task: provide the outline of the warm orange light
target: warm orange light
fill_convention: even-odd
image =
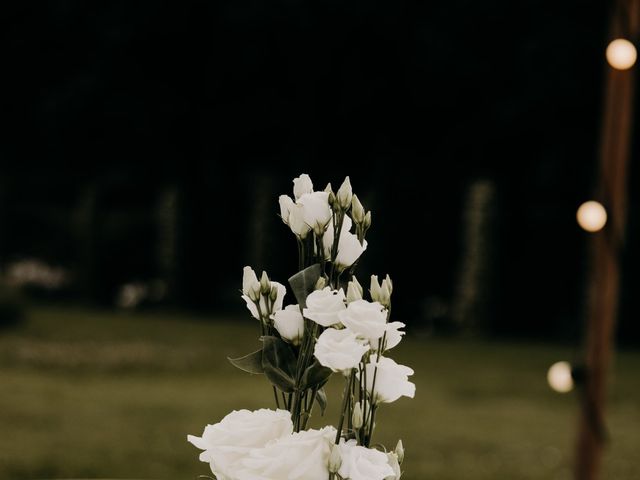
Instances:
[[[626,70],[630,68],[635,64],[637,57],[637,51],[633,43],[625,39],[620,38],[612,41],[608,46],[606,52],[606,57],[610,66],[618,70]]]
[[[576,217],[580,227],[589,232],[596,232],[602,229],[605,225],[607,221],[607,213],[604,207],[598,201],[587,201],[578,208]]]
[[[547,376],[547,380],[551,388],[557,392],[562,393],[566,393],[572,390],[574,386],[574,383],[571,371],[571,365],[565,361],[555,362],[549,369]]]

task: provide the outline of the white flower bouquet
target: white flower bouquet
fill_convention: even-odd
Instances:
[[[379,445],[371,446],[378,410],[382,404],[393,402],[402,396],[414,397],[415,385],[408,380],[413,370],[397,363],[386,354],[402,340],[404,323],[390,322],[392,283],[388,275],[381,283],[372,275],[370,286],[370,301],[363,298],[363,289],[354,274],[358,260],[367,247],[366,235],[371,223],[371,212],[367,212],[352,190],[348,176],[335,194],[329,184],[324,191],[314,191],[311,179],[304,174],[294,180],[294,199],[284,195],[279,198],[281,218],[297,237],[299,270],[288,282],[297,303],[283,308],[286,286],[269,279],[265,272],[258,278],[252,268],[245,266],[242,284],[242,296],[252,316],[260,323],[262,348],[245,356],[228,360],[240,369],[253,374],[261,374],[271,383],[276,409],[245,410],[233,411],[216,424],[206,426],[202,437],[188,436],[188,441],[202,450],[200,460],[208,463],[216,480],[400,480],[404,451],[400,440],[392,452]],[[324,387],[332,373],[338,373],[345,379],[338,425],[315,429],[307,429],[315,405],[323,414],[328,402]]]

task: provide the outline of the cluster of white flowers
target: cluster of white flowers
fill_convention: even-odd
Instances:
[[[242,296],[251,315],[260,322],[262,346],[258,351],[230,361],[244,371],[264,374],[271,383],[276,404],[276,410],[233,411],[220,422],[206,427],[201,437],[188,436],[188,440],[203,451],[200,456],[219,480],[400,480],[404,453],[402,441],[390,452],[371,447],[378,408],[403,396],[413,398],[416,386],[408,379],[414,373],[411,368],[397,364],[386,353],[399,344],[404,336],[404,322],[389,322],[393,284],[388,275],[381,283],[375,275],[371,277],[368,301],[354,273],[358,260],[367,247],[366,234],[371,224],[371,212],[366,211],[346,178],[336,194],[329,185],[322,191],[314,191],[311,179],[304,174],[294,180],[294,198],[282,194],[279,199],[281,217],[295,235],[298,245],[299,272],[288,280],[297,302],[283,308],[286,286],[270,280],[264,271],[259,278],[251,267],[244,267]],[[332,373],[340,373],[345,383],[338,425],[318,429],[306,428],[316,401],[324,411],[326,397],[323,388]]]
[[[326,480],[328,476],[328,460],[335,435],[335,428],[327,427],[320,430],[308,430],[294,433],[290,411],[261,409],[256,411],[241,410],[230,413],[220,422],[214,425],[207,425],[201,437],[189,435],[187,440],[203,451],[200,456],[201,460],[210,464],[212,471],[218,480],[298,479],[303,480]]]

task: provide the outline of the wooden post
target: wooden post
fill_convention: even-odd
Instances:
[[[621,71],[608,67],[605,90],[605,100],[599,163],[599,176],[596,199],[604,205],[608,213],[608,222],[604,229],[593,235],[591,249],[591,268],[588,282],[589,306],[587,318],[585,361],[586,372],[583,399],[579,422],[575,480],[596,480],[599,476],[604,445],[606,438],[604,417],[608,372],[612,361],[621,272],[621,255],[624,243],[627,202],[627,173],[631,147],[634,93],[634,76],[633,69]],[[611,39],[622,36],[636,42],[638,29],[638,8],[640,0],[620,0],[612,20]]]

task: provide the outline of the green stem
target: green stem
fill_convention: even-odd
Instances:
[[[297,236],[298,257],[298,271],[302,271],[304,267],[304,249],[302,241],[299,236],[298,238]]]
[[[310,403],[307,405],[307,409],[305,419],[303,425],[303,430],[307,428],[307,425],[312,413],[318,390],[317,386],[313,388],[310,400]]]
[[[325,269],[325,265],[326,261],[324,253],[323,239],[323,235],[316,237],[316,247],[318,252],[317,263],[320,263],[321,267],[321,272],[323,272],[324,274]]]
[[[372,402],[371,407],[370,421],[368,429],[368,433],[365,437],[365,444],[364,446],[368,448],[370,446],[373,433],[374,425],[375,421],[375,417],[377,410],[377,406],[376,404]]]
[[[299,409],[299,404],[301,399],[299,390],[296,390],[294,393],[293,405],[291,410],[292,420],[294,427],[294,432],[295,432],[299,431],[297,427],[298,421],[298,417],[297,413]]]
[[[347,399],[350,393],[352,378],[351,372],[345,380],[345,388],[343,394],[340,419],[339,422],[336,435],[335,444],[339,444],[340,439],[344,422]]]
[[[279,410],[280,409],[280,405],[278,397],[277,390],[275,386],[273,386],[273,391],[276,404],[276,406]]]

